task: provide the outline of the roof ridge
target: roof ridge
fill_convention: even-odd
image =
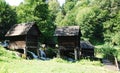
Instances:
[[[81,35],[80,28],[80,26],[67,26],[63,27],[57,27],[55,31],[55,34],[53,35],[58,36],[74,36],[79,35],[77,36]]]

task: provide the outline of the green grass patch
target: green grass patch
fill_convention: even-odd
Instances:
[[[20,59],[20,57],[16,56],[16,52],[7,50],[4,48],[0,46],[0,61],[8,62],[9,61],[15,59]]]
[[[92,61],[89,59],[82,59],[82,60],[75,62],[78,64],[84,65],[88,65],[99,66],[103,66],[103,65],[100,61],[96,61],[92,60]]]
[[[57,60],[52,61],[54,60],[47,61],[35,60],[14,60],[8,63],[9,62],[0,62],[1,67],[0,68],[0,73],[117,73],[117,71],[113,71],[105,69],[101,66],[100,66],[99,62],[97,62],[91,61],[93,62],[86,60],[84,60],[78,61],[74,63],[69,63],[69,62],[67,63],[63,61],[64,62],[59,61],[59,62],[57,61],[61,59],[59,59]]]

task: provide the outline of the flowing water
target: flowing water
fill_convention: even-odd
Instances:
[[[36,54],[30,51],[26,51],[29,52],[33,57],[33,59],[38,59],[38,56],[36,55],[34,55]]]
[[[46,55],[44,51],[40,49],[39,48],[40,55],[40,59],[45,60],[49,60],[49,58],[46,58]],[[36,54],[30,51],[26,51],[29,53],[33,56],[33,59],[38,59],[38,56],[36,55],[34,55]]]
[[[39,57],[43,60],[46,60],[46,55],[44,51],[40,49],[39,48],[40,54],[41,57]]]

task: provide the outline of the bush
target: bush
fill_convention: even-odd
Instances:
[[[120,61],[120,50],[118,51],[117,60]]]
[[[112,46],[108,44],[105,44],[100,50],[99,48],[99,52],[103,53],[103,57],[109,59],[109,60],[113,60],[115,59],[113,58],[118,56],[118,51]]]
[[[51,58],[56,57],[55,49],[49,48],[48,47],[45,51],[47,57]]]

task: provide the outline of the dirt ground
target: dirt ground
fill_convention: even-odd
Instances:
[[[119,71],[119,70],[113,63],[106,59],[103,59],[102,61],[104,65],[104,68],[111,70]]]

